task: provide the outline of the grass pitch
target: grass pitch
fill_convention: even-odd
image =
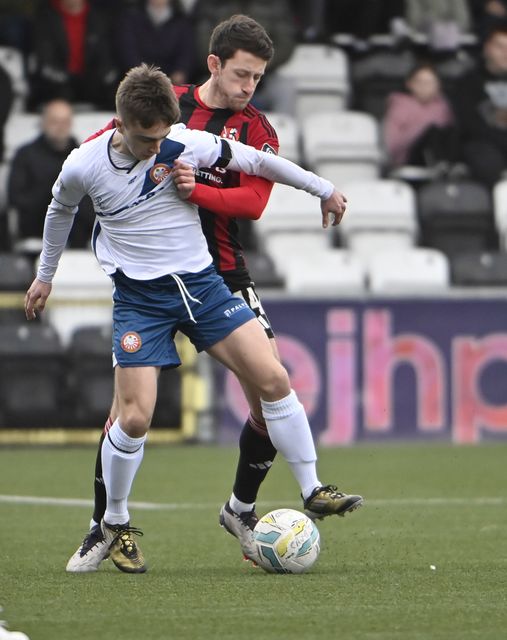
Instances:
[[[343,518],[329,518],[318,523],[322,541],[321,557],[309,573],[299,576],[267,574],[243,562],[237,542],[217,526],[218,509],[230,492],[236,460],[235,448],[149,446],[131,500],[161,504],[159,509],[131,508],[132,523],[146,531],[140,543],[151,568],[145,575],[123,575],[107,560],[96,574],[66,575],[65,564],[85,533],[92,509],[86,505],[43,504],[8,500],[7,496],[90,499],[95,452],[92,448],[5,448],[0,450],[0,603],[11,628],[25,631],[32,640],[164,640],[237,639],[282,640],[293,638],[328,640],[500,640],[507,637],[507,499],[505,491],[507,445],[464,447],[445,445],[361,447],[320,450],[319,470],[322,481],[342,484],[345,490],[365,495],[365,507]],[[259,514],[280,506],[301,508],[296,484],[280,457],[260,491]]]

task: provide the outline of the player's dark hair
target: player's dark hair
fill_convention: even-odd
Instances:
[[[122,121],[128,124],[138,124],[145,128],[149,128],[160,122],[164,122],[169,126],[178,121],[180,117],[179,104],[169,78],[160,68],[143,63],[138,66],[131,68],[120,83],[116,93],[116,109]]]
[[[241,14],[236,14],[218,24],[214,29],[211,35],[209,46],[209,53],[218,56],[222,63],[233,57],[237,50],[243,50],[268,62],[272,59],[274,52],[273,43],[263,26],[248,16]]]

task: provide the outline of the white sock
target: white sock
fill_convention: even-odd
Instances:
[[[292,390],[289,395],[275,402],[268,402],[261,399],[262,411],[272,443],[287,461],[301,489],[302,496],[306,499],[316,487],[321,486],[317,476],[316,467],[317,456],[312,435],[306,414],[302,404],[298,400],[296,393]]]
[[[246,503],[241,501],[237,499],[233,492],[229,500],[229,505],[236,514],[240,514],[245,512],[249,512],[253,510],[255,506],[255,503]]]
[[[132,438],[123,431],[117,418],[103,442],[101,454],[102,460],[103,477],[107,495],[107,501],[104,519],[108,524],[123,524],[129,521],[129,515],[127,504],[133,481],[143,457],[146,435],[139,438]]]

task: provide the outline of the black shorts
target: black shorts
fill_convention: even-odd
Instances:
[[[264,330],[269,339],[274,338],[274,333],[267,315],[264,310],[255,289],[255,288],[252,282],[249,286],[236,290],[232,290],[233,295],[243,299],[254,313]]]

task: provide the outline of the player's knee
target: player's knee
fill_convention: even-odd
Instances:
[[[120,423],[124,432],[129,436],[133,438],[141,437],[147,433],[151,422],[151,414],[149,414],[141,408],[133,407],[125,411],[120,416]]]
[[[278,366],[274,366],[268,371],[266,371],[260,385],[260,394],[261,398],[267,401],[275,401],[285,397],[289,394],[291,389],[289,377],[287,372],[283,366],[277,363]]]

